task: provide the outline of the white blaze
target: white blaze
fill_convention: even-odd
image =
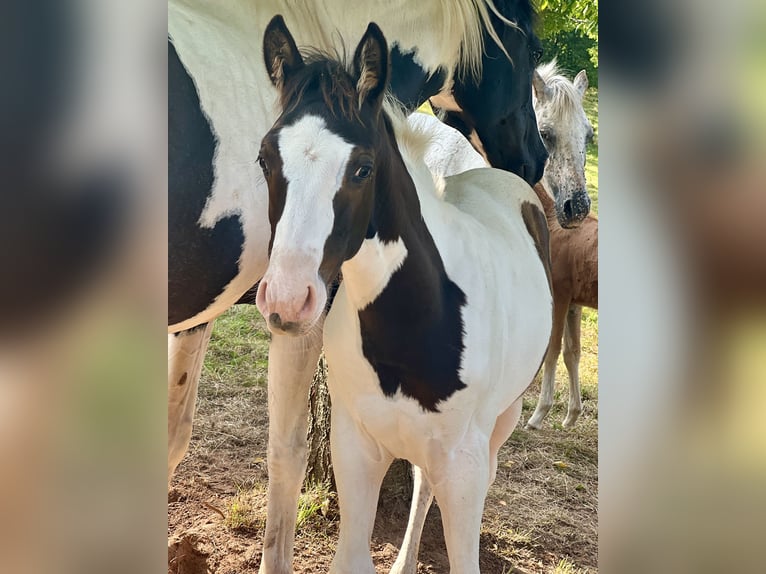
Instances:
[[[299,252],[310,257],[318,269],[321,262],[325,242],[332,230],[334,220],[333,199],[340,188],[353,146],[337,135],[329,131],[323,119],[316,116],[305,116],[294,124],[281,130],[278,140],[278,146],[283,165],[283,174],[287,182],[286,203],[276,229],[271,257],[275,264],[285,252]]]

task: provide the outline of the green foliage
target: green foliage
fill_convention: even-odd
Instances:
[[[539,0],[539,10],[543,24],[542,32],[545,37],[564,31],[575,31],[584,36],[598,41],[598,0]]]
[[[561,68],[571,76],[585,68],[591,86],[598,87],[598,0],[540,0],[539,9],[541,25],[538,31],[543,45],[543,61],[549,61],[555,57]]]

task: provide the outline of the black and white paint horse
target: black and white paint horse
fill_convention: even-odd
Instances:
[[[276,17],[268,27],[264,40],[265,61],[280,95],[283,112],[263,140],[258,158],[269,189],[271,259],[257,293],[257,304],[276,340],[291,340],[320,324],[330,284],[340,270],[344,278],[323,327],[332,409],[331,447],[341,513],[340,536],[331,574],[375,574],[369,549],[380,484],[394,456],[416,464],[440,504],[451,574],[479,574],[479,537],[485,494],[496,473],[498,451],[516,425],[521,412],[521,397],[539,368],[550,336],[552,306],[547,224],[540,203],[532,189],[520,177],[488,167],[445,179],[438,187],[423,159],[425,143],[385,97],[389,74],[389,53],[383,33],[371,23],[355,50],[351,68],[320,53],[302,57],[281,17]]]
[[[383,23],[392,41],[392,89],[396,97],[413,108],[458,78],[481,77],[481,68],[489,63],[482,46],[498,38],[491,24],[508,26],[493,14],[494,6],[489,0],[370,2],[335,2],[308,4],[285,0],[205,2],[201,0],[172,0],[168,6],[169,177],[168,230],[168,479],[188,448],[200,372],[214,319],[238,301],[253,300],[249,293],[266,271],[271,231],[266,183],[255,160],[260,140],[277,117],[277,94],[262,64],[263,31],[271,17],[279,12],[304,41],[318,47],[342,50],[344,44],[356,42],[371,19]],[[308,389],[321,344],[318,328],[299,339],[281,338],[272,342],[269,354],[269,503],[262,571],[268,574],[290,572],[297,499],[305,470],[307,401]],[[531,75],[520,74],[504,54],[503,67],[492,72],[506,75],[531,90]],[[530,58],[528,45],[502,44],[515,63]],[[547,156],[535,150],[529,161],[541,170]],[[537,129],[534,115],[523,115],[530,129]],[[523,26],[524,11],[516,18],[506,11],[508,17]]]

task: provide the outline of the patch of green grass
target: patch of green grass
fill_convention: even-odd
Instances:
[[[585,169],[588,191],[592,201],[592,209],[594,213],[598,214],[598,89],[592,87],[587,89],[583,101],[585,112],[594,129],[594,138],[592,143],[588,144],[586,152],[586,165]]]
[[[296,526],[296,530],[300,530],[305,525],[310,525],[319,519],[319,514],[324,518],[331,518],[333,514],[337,514],[332,506],[335,499],[335,494],[331,492],[328,486],[323,484],[309,486],[300,496],[298,504],[298,509]]]
[[[227,527],[233,530],[239,530],[253,532],[259,532],[265,528],[266,510],[266,485],[264,483],[255,485],[249,489],[239,488],[237,493],[227,504],[224,522]]]
[[[584,574],[584,571],[578,568],[576,568],[572,562],[565,558],[561,559],[551,574]]]
[[[235,382],[244,387],[265,386],[267,381],[267,360],[270,335],[260,314],[254,305],[236,305],[216,319],[205,361],[206,376],[216,381]]]

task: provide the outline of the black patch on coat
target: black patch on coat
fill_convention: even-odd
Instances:
[[[364,354],[378,375],[385,396],[393,396],[399,388],[403,395],[416,399],[424,410],[438,412],[438,404],[466,386],[460,378],[459,373],[463,351],[463,324],[461,310],[466,302],[465,294],[445,275],[439,276],[437,284],[425,290],[431,295],[436,294],[436,299],[430,300],[412,293],[423,279],[420,275],[417,264],[408,257],[401,269],[393,275],[388,285],[378,298],[359,313]]]
[[[211,193],[214,180],[213,159],[216,147],[216,140],[208,120],[203,113],[194,82],[180,60],[172,43],[168,41],[168,324],[175,324],[190,318],[206,309],[239,272],[239,263],[244,241],[242,226],[238,216],[233,215],[222,218],[211,228],[203,228],[198,225],[199,218]]]
[[[441,91],[447,76],[446,71],[440,67],[429,76],[425,70],[414,60],[415,52],[402,52],[396,43],[391,46],[390,54],[391,70],[390,89],[392,93],[408,112],[414,111],[430,97]]]

